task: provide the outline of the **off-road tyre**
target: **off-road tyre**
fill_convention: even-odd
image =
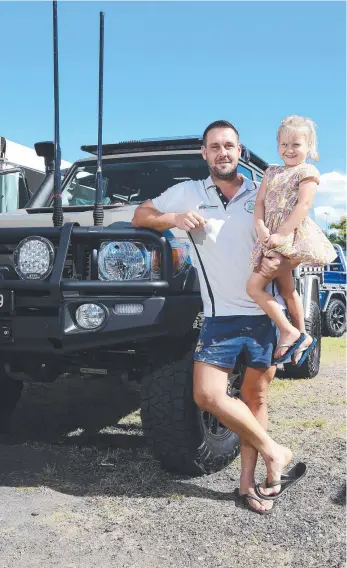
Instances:
[[[23,386],[23,382],[11,379],[6,375],[4,371],[0,371],[0,432],[4,432],[8,427],[11,415],[20,399]]]
[[[284,370],[283,375],[288,378],[306,378],[308,379],[313,378],[318,374],[320,366],[321,346],[321,322],[320,309],[316,301],[311,301],[310,306],[309,316],[307,320],[305,320],[305,327],[308,334],[317,339],[317,343],[313,350],[310,353],[301,367],[290,363],[283,364]]]
[[[329,304],[326,311],[323,315],[323,330],[325,335],[332,337],[341,337],[346,331],[346,306],[342,300],[337,299],[333,299]]]
[[[141,392],[141,415],[144,434],[155,458],[159,460],[163,469],[176,473],[193,476],[217,472],[227,466],[239,453],[239,436],[223,426],[210,413],[205,413],[197,407],[193,400],[192,382],[193,372],[193,356],[194,350],[190,349],[182,358],[162,366],[142,379]],[[229,396],[238,396],[239,392],[231,384],[228,390]]]

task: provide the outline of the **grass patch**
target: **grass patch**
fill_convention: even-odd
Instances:
[[[141,425],[140,409],[137,410],[120,419],[118,423],[118,424],[133,425],[131,424]]]
[[[325,405],[334,406],[345,406],[345,397],[335,397],[324,399],[322,397],[314,396],[306,396],[306,393],[302,393],[302,396],[290,396],[290,406],[294,408],[295,407],[306,407],[310,405],[320,405],[327,406]],[[277,398],[275,397],[276,402],[280,402],[281,399],[279,395]],[[284,399],[284,404],[288,405],[288,399]],[[329,393],[326,393],[327,398],[329,395]]]
[[[346,430],[346,424],[342,423],[332,424],[332,431],[335,433],[340,433],[345,434]]]
[[[324,429],[327,425],[327,421],[320,418],[315,419],[300,420],[294,419],[283,419],[277,421],[278,424],[286,427],[302,429]]]
[[[346,334],[340,338],[326,337],[322,338],[322,343],[321,364],[341,364],[346,363]]]
[[[174,501],[181,501],[185,499],[185,495],[181,493],[171,493],[168,495],[168,499]]]
[[[52,513],[51,517],[52,521],[57,522],[64,522],[71,519],[72,518],[72,514],[60,510]]]
[[[294,383],[289,381],[288,379],[287,381],[285,380],[276,378],[272,381],[271,386],[271,390],[273,391],[277,391],[275,390],[281,391],[290,389],[293,385]]]

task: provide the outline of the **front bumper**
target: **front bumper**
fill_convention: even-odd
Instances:
[[[196,316],[200,309],[201,301],[199,295],[178,295],[180,296],[157,297],[125,296],[115,298],[110,296],[100,297],[87,296],[74,299],[65,300],[60,308],[53,310],[53,313],[29,310],[22,314],[0,318],[0,352],[6,353],[15,351],[19,352],[36,353],[50,352],[58,354],[63,354],[129,342],[138,342],[158,336],[177,336],[186,334],[191,330]],[[106,320],[101,328],[91,331],[79,328],[74,317],[77,308],[84,303],[95,303],[106,307]],[[116,305],[122,303],[133,303],[142,304],[143,310],[142,314],[126,315],[116,314],[114,309]]]
[[[0,350],[4,360],[6,352],[50,352],[62,354],[132,341],[136,342],[158,336],[177,336],[189,332],[202,304],[199,293],[175,289],[172,283],[172,250],[168,241],[160,234],[154,231],[142,229],[126,229],[95,227],[76,227],[71,223],[67,223],[62,227],[0,229],[0,246],[4,243],[17,243],[26,236],[41,235],[56,243],[55,261],[50,277],[44,281],[29,281],[6,279],[0,280],[0,296],[6,299],[6,306],[0,307]],[[155,244],[161,254],[161,280],[148,281],[102,282],[97,278],[97,255],[102,241],[126,239]],[[107,314],[106,321],[100,329],[91,331],[80,329],[75,321],[75,311],[82,303],[94,303],[103,305]],[[91,254],[91,269],[89,277],[81,280],[63,277],[67,255],[80,252],[81,248],[88,247]],[[136,315],[120,315],[115,312],[115,305],[123,303],[142,303],[143,313]]]

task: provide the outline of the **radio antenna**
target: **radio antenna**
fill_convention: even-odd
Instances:
[[[103,109],[103,75],[104,53],[104,13],[100,11],[100,26],[99,49],[99,91],[98,95],[99,99],[98,114],[98,139],[97,158],[96,189],[95,205],[93,213],[94,223],[95,226],[102,226],[104,218],[102,186],[103,182],[102,171],[102,131]]]
[[[59,90],[58,55],[58,35],[57,12],[57,1],[53,0],[53,36],[54,58],[54,168],[54,179],[53,202],[53,223],[55,227],[59,227],[63,225],[63,214],[61,188],[61,155],[59,129]]]

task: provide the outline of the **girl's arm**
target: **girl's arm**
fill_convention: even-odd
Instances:
[[[258,191],[256,201],[255,203],[254,218],[255,227],[259,238],[266,233],[268,237],[269,232],[265,224],[265,198],[267,189],[267,185],[266,174],[262,180],[260,187]]]
[[[286,220],[279,228],[278,232],[281,236],[286,237],[295,230],[308,214],[312,206],[317,188],[317,182],[312,179],[306,179],[299,183],[298,196],[298,200],[292,211]]]

